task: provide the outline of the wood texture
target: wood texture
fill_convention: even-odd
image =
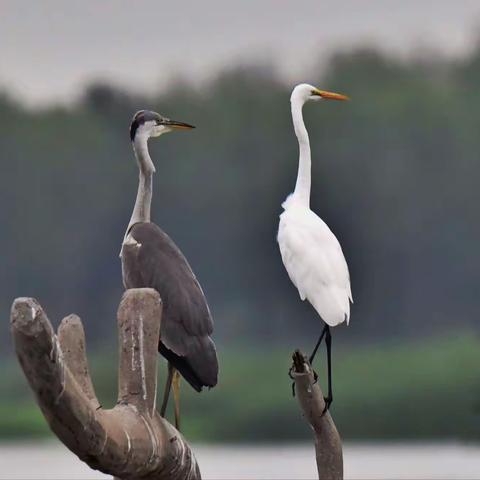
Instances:
[[[329,411],[323,413],[325,405],[323,394],[320,385],[315,379],[312,369],[307,359],[298,349],[293,355],[293,364],[290,371],[295,383],[296,396],[306,419],[314,432],[315,444],[316,458],[319,480],[343,480],[343,461],[342,446],[340,437]]]
[[[181,434],[156,412],[157,350],[162,306],[159,295],[154,289],[134,289],[125,292],[118,310],[119,346],[119,392],[117,405],[112,409],[103,409],[96,398],[88,370],[85,348],[85,337],[81,321],[76,315],[71,315],[63,320],[56,335],[43,309],[34,298],[19,298],[14,301],[11,312],[11,327],[18,358],[39,405],[51,429],[65,445],[90,467],[124,480],[141,478],[151,480],[196,480],[201,478],[197,463],[190,447]]]

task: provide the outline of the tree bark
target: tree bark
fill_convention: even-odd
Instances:
[[[314,433],[316,457],[318,475],[320,480],[343,480],[343,465],[342,446],[340,437],[329,411],[323,413],[325,406],[324,398],[319,384],[314,377],[313,371],[307,359],[298,349],[293,355],[293,364],[290,372],[294,380],[296,396],[306,419],[310,425]]]
[[[190,447],[181,434],[156,411],[157,354],[162,309],[159,293],[152,289],[136,289],[125,291],[118,312],[119,348],[119,392],[117,405],[112,409],[103,409],[97,400],[89,374],[85,348],[85,338],[82,324],[79,316],[71,315],[63,320],[56,335],[40,304],[33,298],[19,298],[14,301],[11,312],[11,327],[18,358],[39,405],[51,429],[65,445],[90,467],[124,480],[141,478],[151,480],[196,480],[201,478],[197,463]]]

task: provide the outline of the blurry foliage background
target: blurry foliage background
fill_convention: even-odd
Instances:
[[[55,325],[69,312],[79,313],[84,323],[97,388],[105,404],[113,404],[116,390],[115,315],[122,289],[119,249],[136,194],[137,170],[128,135],[129,122],[135,111],[146,107],[199,127],[193,132],[169,135],[149,143],[157,171],[154,182],[153,220],[169,233],[184,252],[202,284],[214,314],[215,338],[220,353],[221,375],[218,388],[200,395],[187,392],[184,410],[185,433],[198,440],[285,440],[310,436],[291,393],[287,374],[290,352],[297,346],[310,351],[320,330],[319,319],[309,305],[300,301],[283,268],[275,238],[281,203],[294,187],[298,154],[289,111],[290,86],[280,83],[274,70],[252,66],[225,72],[201,90],[186,81],[173,82],[169,89],[149,99],[102,84],[91,85],[77,105],[32,111],[24,108],[5,93],[0,97],[0,226],[0,306],[4,319],[1,333],[0,436],[43,435],[48,431],[14,358],[7,321],[12,300],[18,296],[36,296]],[[479,241],[480,169],[480,48],[463,60],[421,59],[400,61],[367,49],[336,55],[311,83],[352,96],[349,103],[324,102],[305,106],[304,113],[311,140],[313,164],[312,208],[328,223],[341,242],[350,267],[354,300],[350,327],[334,329],[334,415],[345,438],[387,438],[480,437]],[[323,357],[318,356],[317,369],[322,373]]]

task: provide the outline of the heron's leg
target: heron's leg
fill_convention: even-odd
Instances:
[[[323,329],[312,353],[309,358],[309,362],[311,366],[312,364],[318,349],[327,331],[329,331],[329,328],[327,324],[326,323]]]
[[[177,430],[180,430],[180,383],[181,377],[178,371],[174,369],[173,378],[172,382],[174,399],[175,413],[175,426]]]
[[[331,349],[332,339],[330,329],[327,324],[326,331],[326,339],[325,339],[327,350],[327,358],[328,380],[328,393],[326,398],[324,398],[325,402],[325,407],[322,415],[328,410],[333,400],[332,383],[331,355]]]
[[[165,385],[163,400],[160,412],[161,417],[165,417],[166,410],[167,408],[170,391],[172,383],[173,375],[173,366],[172,366],[169,361],[168,366],[168,372],[167,379]]]

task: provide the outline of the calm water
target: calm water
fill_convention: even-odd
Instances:
[[[345,478],[353,479],[480,479],[480,445],[444,444],[409,444],[403,443],[381,444],[363,444],[349,443],[344,446]],[[315,479],[316,473],[313,445],[253,446],[237,445],[224,446],[210,445],[194,447],[204,479],[220,480],[261,479]],[[106,479],[110,477],[91,470],[60,444],[53,443],[0,444],[0,480],[23,479]]]

